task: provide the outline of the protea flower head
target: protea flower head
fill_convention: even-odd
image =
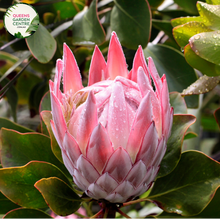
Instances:
[[[52,130],[61,149],[64,163],[72,176],[75,184],[89,196],[97,200],[104,199],[112,203],[122,203],[131,199],[145,192],[150,187],[158,172],[160,163],[166,151],[166,143],[171,130],[173,115],[173,108],[170,107],[168,89],[165,75],[160,78],[153,62],[152,58],[148,57],[148,67],[141,47],[139,47],[134,58],[132,70],[128,73],[126,62],[122,48],[116,34],[113,31],[110,42],[107,63],[96,45],[91,62],[89,74],[88,86],[83,88],[80,73],[74,55],[65,43],[64,45],[63,60],[59,59],[57,60],[55,77],[54,82],[50,81],[50,88],[53,120],[51,120]],[[63,92],[61,92],[60,87],[61,77],[63,77]]]

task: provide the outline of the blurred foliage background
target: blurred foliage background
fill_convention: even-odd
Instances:
[[[193,114],[198,119],[187,131],[182,147],[182,151],[197,150],[203,152],[215,160],[220,161],[220,138],[219,131],[220,111],[219,105],[220,89],[219,85],[220,77],[220,0],[195,1],[191,0],[99,0],[0,0],[0,98],[0,127],[19,130],[42,132],[40,121],[39,110],[50,109],[48,94],[48,80],[54,77],[56,59],[62,58],[63,50],[63,43],[66,42],[73,52],[78,64],[81,73],[84,86],[87,86],[89,68],[94,46],[98,45],[106,59],[111,32],[115,31],[123,47],[129,70],[131,69],[134,55],[139,45],[143,48],[145,58],[152,56],[160,75],[166,73],[170,93],[171,104],[176,107],[175,114]],[[14,38],[6,31],[3,21],[4,13],[10,5],[20,2],[30,4],[36,9],[40,18],[40,24],[35,34],[25,39]],[[150,214],[157,214],[163,211],[152,203],[144,202],[123,208],[131,217],[144,217]],[[215,211],[220,197],[218,190],[210,204],[206,203],[200,211],[194,213],[189,211],[188,215],[197,215],[197,217],[219,217],[220,213]],[[167,209],[168,212],[163,212],[160,217],[180,217],[176,214],[170,214],[171,210]],[[13,204],[9,209],[0,209],[0,214],[4,214],[17,205]],[[45,96],[43,105],[40,101]]]

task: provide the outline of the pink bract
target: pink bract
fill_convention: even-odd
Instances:
[[[59,59],[57,60],[55,77],[54,82],[50,81],[50,88],[53,120],[51,122],[52,130],[61,149],[64,163],[72,176],[75,184],[89,196],[97,200],[104,199],[113,203],[123,203],[145,192],[150,187],[158,172],[160,163],[166,151],[166,143],[171,131],[173,116],[173,108],[170,107],[168,89],[165,75],[160,78],[151,57],[148,58],[148,66],[146,63],[141,45],[138,49],[134,58],[132,70],[128,73],[125,57],[121,46],[116,34],[113,32],[110,42],[107,63],[96,45],[90,66],[88,86],[84,88],[82,84],[80,72],[73,54],[65,43],[64,48],[63,60]],[[63,76],[63,93],[60,89],[60,84]]]

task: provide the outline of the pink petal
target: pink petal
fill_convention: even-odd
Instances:
[[[98,179],[100,175],[99,174],[92,164],[82,155],[80,155],[79,159],[77,161],[77,168],[78,170],[81,174],[89,183],[93,183],[94,182]]]
[[[108,159],[111,155],[113,153],[113,149],[110,141],[108,135],[102,125],[99,123],[94,129],[91,135],[87,149],[86,156],[93,165],[98,171],[100,173],[101,173]]]
[[[116,149],[121,146],[121,147],[125,148],[126,146],[129,134],[129,125],[127,109],[123,88],[120,82],[116,82],[113,86],[113,90],[109,101],[109,108],[108,123],[107,128],[110,139],[113,145],[113,148]]]
[[[90,136],[94,128],[97,126],[98,122],[97,112],[96,101],[95,97],[92,91],[90,91],[87,99],[85,103],[85,104],[84,108],[81,113],[79,123],[77,134],[77,138],[76,138],[79,144],[80,149],[83,155],[86,155],[86,147]]]
[[[96,182],[100,187],[108,193],[112,192],[118,185],[118,182],[113,178],[108,174],[110,173],[105,173],[101,176],[100,176]]]
[[[113,191],[119,194],[126,199],[130,197],[132,194],[134,190],[134,188],[129,181],[124,181]]]
[[[152,121],[152,113],[151,104],[150,91],[143,99],[139,106],[138,110],[136,113],[136,117],[132,126],[128,141],[128,143],[126,149],[128,152],[133,162],[135,161],[137,154],[141,146],[142,141],[144,136]]]
[[[54,82],[50,80],[49,81],[49,88],[51,92],[54,92]]]
[[[135,55],[133,63],[131,79],[132,81],[137,82],[137,78],[138,68],[141,67],[144,69],[144,73],[145,71],[147,78],[148,76],[148,80],[151,84],[151,81],[148,68],[146,62],[143,52],[142,48],[140,45]]]
[[[132,168],[125,179],[130,182],[130,183],[136,187],[139,185],[145,176],[147,172],[147,169],[144,163],[141,160],[137,162]]]
[[[101,52],[98,47],[99,46],[95,46],[95,49],[92,58],[89,73],[89,79],[88,86],[90,86],[95,83],[101,81],[102,77],[102,73],[104,72],[105,74],[106,70],[105,72],[106,67],[106,63],[104,58]],[[107,76],[103,79],[107,79],[108,78]]]
[[[156,88],[157,93],[159,93],[160,95],[162,87],[162,83],[159,75],[156,68],[152,58],[150,56],[148,59],[148,66],[149,70],[154,82],[154,84]]]
[[[69,172],[73,177],[74,174],[74,169],[75,167],[72,161],[67,154],[65,150],[63,150],[61,151],[62,155],[63,162],[65,166]]]
[[[67,129],[67,127],[63,114],[60,101],[58,99],[54,94],[55,93],[51,92],[51,101],[52,113],[54,124],[56,128],[57,133],[60,141],[60,143],[62,143],[65,133]]]
[[[54,121],[52,120],[50,120],[51,128],[56,140],[57,141],[59,146],[60,146],[61,149],[63,149],[62,143],[62,139],[61,141],[58,135],[57,132],[57,131],[55,127]]]
[[[54,94],[58,97],[59,94],[58,93],[60,86],[61,79],[63,68],[63,61],[60,59],[59,58],[56,62],[56,71],[54,81]]]
[[[113,203],[121,203],[125,202],[125,200],[122,196],[117,193],[114,192],[114,193],[108,195],[105,199],[110,202]]]
[[[151,165],[154,158],[154,154],[156,151],[158,143],[158,135],[156,130],[155,125],[153,122],[149,127],[143,139],[143,141],[139,152],[138,153],[136,160],[137,161],[142,160],[145,164],[147,167]]]
[[[107,66],[107,70],[108,74],[109,75],[111,80],[114,80],[116,77],[117,76],[127,77],[128,73],[126,61],[121,45],[119,41],[115,32],[113,32],[112,35],[110,42],[108,54]]]
[[[78,107],[74,112],[73,116],[70,118],[68,127],[69,129],[70,134],[76,139],[77,137],[77,133],[79,125],[80,117],[83,110],[85,106],[85,103],[84,103]]]
[[[66,150],[68,156],[71,160],[74,166],[76,166],[77,159],[78,159],[81,154],[81,152],[78,145],[76,141],[68,131],[66,131],[63,142],[64,149]]]
[[[74,169],[74,173],[73,178],[75,183],[78,187],[84,191],[88,188],[90,184],[80,173],[77,169]]]
[[[159,165],[162,160],[162,159],[164,156],[167,148],[166,144],[166,140],[165,139],[161,139],[159,143],[155,152],[155,155],[153,157],[152,165],[156,167]]]
[[[165,137],[167,137],[170,132],[170,125],[171,117],[170,110],[169,97],[169,93],[167,84],[166,79],[166,75],[163,75],[162,80],[162,84],[161,97],[162,115],[162,119],[163,123],[162,132]]]
[[[73,93],[75,93],[79,90],[83,88],[82,83],[80,72],[74,56],[72,52],[68,46],[64,43],[63,48],[63,60],[64,66],[63,81],[64,93],[66,93],[70,90],[72,90]]]
[[[126,151],[122,147],[118,147],[109,159],[103,173],[108,172],[117,182],[121,182],[130,170],[132,167],[132,163],[130,157]]]
[[[138,72],[138,84],[139,86],[143,97],[150,91],[151,96],[151,100],[153,115],[153,119],[155,122],[156,127],[158,132],[159,137],[161,137],[162,133],[162,120],[161,109],[160,100],[158,100],[158,99],[152,88],[152,87],[149,83],[149,81],[144,72],[143,68],[141,67],[139,67]]]
[[[89,191],[94,195],[95,195],[96,198],[101,199],[105,199],[105,198],[107,195],[107,193],[100,187],[95,183],[91,184],[90,185],[88,188],[88,192]]]

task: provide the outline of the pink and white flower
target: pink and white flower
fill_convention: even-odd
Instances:
[[[54,82],[50,81],[50,88],[53,120],[51,121],[52,130],[61,149],[64,163],[72,176],[75,184],[89,196],[97,200],[104,199],[113,203],[122,203],[142,194],[150,187],[158,172],[160,163],[166,151],[166,143],[171,131],[173,115],[173,109],[169,103],[169,94],[165,75],[160,78],[154,64],[152,58],[148,57],[148,66],[146,63],[141,46],[138,49],[134,58],[132,70],[128,73],[126,61],[119,41],[115,32],[113,32],[110,42],[107,63],[96,45],[91,63],[89,74],[88,86],[84,88],[82,84],[80,72],[73,54],[66,44],[64,44],[63,60],[57,59],[56,72]],[[63,93],[60,89],[60,84],[63,76]]]

